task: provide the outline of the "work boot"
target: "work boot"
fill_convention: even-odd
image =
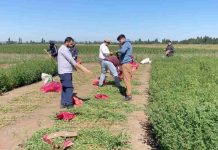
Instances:
[[[121,95],[126,96],[125,92],[126,94],[126,89],[123,87],[122,86],[118,87],[118,88]]]
[[[74,108],[74,105],[70,105],[66,106],[67,109],[71,109]]]
[[[61,104],[60,105],[60,109],[65,109],[67,107]]]
[[[125,96],[125,101],[131,101],[132,100],[132,96]]]
[[[98,87],[103,87],[103,85],[98,85]]]

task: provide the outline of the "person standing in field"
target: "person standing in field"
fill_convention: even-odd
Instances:
[[[78,60],[78,53],[79,55],[78,48],[77,50],[76,44],[69,50],[71,50],[72,56],[77,63]]]
[[[51,55],[56,61],[58,53],[58,49],[57,46],[56,46],[54,41],[50,41],[49,44],[50,44],[49,46],[48,53],[49,51]]]
[[[171,41],[169,41],[167,46],[165,50],[167,58],[168,57],[169,57],[173,55],[174,53],[174,49],[173,45]]]
[[[100,45],[99,52],[99,56],[100,62],[110,55],[110,52],[108,46],[110,45],[111,41],[109,40],[104,40],[104,42]]]
[[[131,64],[130,64],[132,60],[132,46],[130,41],[126,39],[125,35],[123,34],[122,34],[118,36],[117,41],[119,41],[120,47],[121,48],[117,51],[120,53],[120,61],[122,69],[124,82],[126,87],[126,91],[125,100],[130,101],[128,100],[132,100],[132,88],[131,84],[132,76],[132,71]]]
[[[73,59],[72,54],[70,51],[70,47],[71,49],[75,44],[74,39],[70,37],[67,37],[65,40],[63,45],[59,48],[58,53],[58,59],[57,57],[58,65],[58,72],[62,86],[61,101],[61,108],[66,108],[73,107],[74,103],[72,99],[73,95],[73,90],[72,75],[74,68],[77,68],[81,70],[86,73],[91,73],[90,71],[78,63]]]
[[[113,61],[115,61],[115,64],[116,62],[116,60],[114,60],[111,56],[111,60],[107,59],[109,58],[111,53],[110,52],[108,46],[111,42],[110,40],[104,40],[104,41],[100,46],[99,52],[99,56],[101,67],[101,74],[99,82],[99,86],[103,86],[103,83],[105,79],[107,71],[110,70],[111,74],[113,75],[116,87],[121,87],[119,78],[118,77],[118,73],[116,68],[112,62],[110,61]]]

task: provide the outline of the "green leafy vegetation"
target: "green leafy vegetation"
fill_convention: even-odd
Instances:
[[[175,45],[176,50],[174,58],[167,58],[163,57],[165,45],[134,45],[134,56],[138,62],[147,57],[152,57],[152,70],[150,84],[150,104],[146,107],[146,111],[154,128],[154,133],[162,149],[218,149],[218,110],[218,75],[218,61],[215,57],[218,53],[218,47],[215,45]],[[97,90],[92,95],[99,93],[107,94],[110,98],[109,100],[95,100],[94,96],[88,98],[82,107],[69,109],[69,111],[77,114],[76,118],[69,122],[55,120],[55,125],[51,128],[38,131],[27,142],[26,149],[49,149],[49,146],[41,140],[42,135],[62,130],[78,131],[79,135],[75,140],[75,145],[72,149],[82,150],[85,149],[125,149],[128,145],[128,136],[121,131],[113,130],[117,124],[125,123],[129,113],[140,108],[135,108],[135,106],[123,101],[122,97],[117,89],[111,86],[106,86]],[[0,45],[0,64],[9,66],[0,69],[0,94],[9,90],[41,80],[41,72],[57,75],[57,68],[48,58],[44,51],[48,46],[44,44],[12,44],[10,45]],[[10,107],[0,106],[1,110],[0,127],[9,124],[19,116],[14,117],[6,116],[5,118],[5,113],[9,113],[15,110],[17,111],[30,112],[36,109],[40,105],[32,101],[20,99],[14,103],[10,103]],[[98,55],[99,45],[78,45],[80,56],[83,62],[98,62]],[[87,84],[88,81],[79,76],[75,76],[75,80],[81,84]],[[132,85],[139,86],[145,84],[134,78]],[[140,96],[142,90],[134,89],[132,94]],[[111,45],[110,48],[113,53],[118,49],[118,45]],[[58,138],[56,142],[60,142],[64,139]],[[55,114],[50,118],[54,119]]]
[[[77,138],[73,139],[73,140],[75,144],[69,149],[76,150],[83,150],[87,149],[92,150],[99,150],[106,149],[111,150],[115,149],[118,150],[126,148],[128,148],[128,138],[126,134],[124,133],[120,133],[116,135],[111,134],[107,129],[101,128],[93,128],[91,129],[82,129],[79,133]],[[30,138],[26,144],[26,149],[29,150],[39,150],[37,149],[43,150],[47,150],[51,148],[47,143],[43,142],[42,143],[42,139],[43,135],[63,130],[67,130],[70,131],[70,128],[65,128],[53,127],[51,128],[42,130],[37,132]],[[56,138],[54,140],[56,144],[62,144],[64,140],[64,138]]]
[[[74,131],[78,132],[78,137],[74,141],[75,145],[70,149],[77,150],[82,150],[86,149],[95,150],[99,150],[106,149],[111,150],[115,149],[117,150],[124,149],[129,147],[128,141],[129,139],[125,131],[115,130],[111,127],[121,125],[127,121],[127,115],[137,109],[134,105],[123,101],[123,97],[120,94],[118,89],[110,85],[99,88],[97,91],[92,93],[93,97],[88,97],[85,101],[82,107],[76,107],[66,110],[76,114],[76,118],[68,122],[65,122],[61,120],[56,120],[56,113],[50,117],[55,121],[55,125],[51,128],[47,129],[43,129],[37,132],[27,141],[26,145],[26,149],[30,150],[40,149],[44,150],[49,148],[48,144],[47,144],[42,141],[42,135],[47,134],[57,131],[67,130],[68,131]],[[103,93],[108,95],[110,99],[104,100],[96,100],[93,95],[99,93]],[[63,138],[58,138],[56,142],[60,144]]]
[[[44,54],[46,53],[42,50],[44,49],[48,49],[48,45],[44,44],[12,44],[8,45],[0,45],[0,53],[7,53],[26,54]],[[216,52],[217,48],[218,49],[216,45],[174,45],[177,53],[181,54],[188,53],[201,53]],[[136,54],[141,54],[139,55],[146,54],[144,55],[153,54],[163,54],[163,52],[166,47],[166,45],[164,44],[156,44],[152,45],[140,44],[139,45],[135,44],[136,45],[133,45],[135,55]],[[77,46],[79,50],[79,54],[83,55],[83,54],[87,55],[88,54],[93,55],[97,55],[99,51],[99,45],[90,45],[86,44],[88,45],[77,45]],[[112,52],[116,52],[118,50],[119,46],[117,45],[110,45],[109,48],[110,48]]]
[[[10,67],[3,69],[0,70],[0,92],[5,92],[17,87],[30,84],[41,80],[41,73],[47,73],[52,75],[56,75],[57,73],[57,69],[56,65],[49,60],[47,59],[41,60],[43,59],[33,59],[35,60],[24,61]]]
[[[152,72],[150,84],[151,103],[148,107],[148,113],[150,117],[150,120],[154,127],[154,131],[162,149],[218,149],[218,132],[217,128],[218,124],[218,91],[218,67],[217,69],[218,61],[216,58],[206,57],[195,57],[191,58],[173,57],[175,58],[163,59],[156,59],[152,65]]]

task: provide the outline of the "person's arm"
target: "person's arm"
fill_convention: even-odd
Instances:
[[[122,53],[126,53],[126,52],[129,48],[129,44],[125,43],[120,49],[119,52]]]
[[[71,53],[69,52],[71,51],[66,51],[62,52],[62,54],[69,63],[73,66],[75,66],[77,64],[75,60],[73,58]]]
[[[72,56],[70,52],[65,52],[63,53],[62,53],[66,60],[70,62],[73,67],[77,68],[85,73],[91,73],[91,71],[90,71],[86,68],[80,64],[75,61]]]
[[[85,73],[91,74],[90,73],[92,72],[90,71],[85,67],[79,63],[78,63],[74,66],[77,68]]]

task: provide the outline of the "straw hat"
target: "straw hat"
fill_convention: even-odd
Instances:
[[[111,42],[111,40],[107,39],[106,39],[103,41],[110,44]]]

